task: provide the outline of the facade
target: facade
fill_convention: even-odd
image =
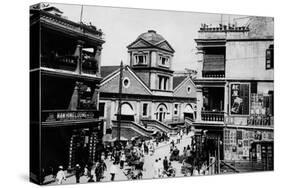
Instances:
[[[122,69],[122,96],[121,117],[122,115],[121,137],[128,139],[140,136],[150,136],[156,131],[168,133],[175,133],[179,126],[183,126],[186,118],[190,124],[195,117],[196,101],[196,88],[191,78],[185,75],[175,76],[172,67],[172,60],[174,51],[170,44],[161,35],[150,29],[148,32],[142,34],[133,42],[128,47],[129,64]],[[100,86],[100,105],[101,113],[105,120],[105,126],[108,131],[108,137],[112,133],[113,140],[117,136],[117,119],[119,92],[120,67],[116,66],[101,67],[103,79]]]
[[[195,81],[197,88],[197,118],[194,124],[195,128],[199,129],[206,130],[208,137],[217,140],[215,148],[220,151],[213,155],[220,155],[220,159],[226,161],[262,161],[265,165],[262,169],[273,169],[273,98],[274,94],[273,79],[273,57],[274,47],[273,18],[250,17],[247,24],[239,27],[235,25],[222,25],[215,27],[203,24],[198,32],[198,38],[194,39],[197,44],[198,67]]]
[[[65,169],[71,170],[76,164],[84,165],[93,162],[99,158],[99,151],[102,147],[103,125],[98,113],[98,91],[101,78],[100,74],[101,54],[102,45],[104,41],[102,38],[102,32],[93,26],[73,22],[62,16],[62,12],[54,7],[50,7],[43,9],[37,6],[33,6],[30,11],[30,45],[31,51],[30,62],[31,116],[30,139],[31,155],[31,177],[34,181],[42,183],[44,176],[55,173],[60,165]],[[37,169],[41,169],[40,173]]]

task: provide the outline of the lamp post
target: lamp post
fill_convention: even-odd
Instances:
[[[120,143],[121,133],[121,112],[122,96],[122,83],[123,77],[122,79],[123,75],[123,63],[121,60],[120,66],[120,70],[119,85],[119,91],[118,106],[117,122],[117,140],[118,144]]]

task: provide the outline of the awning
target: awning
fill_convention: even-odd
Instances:
[[[225,69],[225,65],[224,65],[225,60],[224,55],[204,55],[203,71],[224,71]]]

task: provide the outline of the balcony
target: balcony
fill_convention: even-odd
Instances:
[[[70,122],[74,121],[79,122],[81,122],[91,120],[100,118],[99,117],[99,112],[96,110],[78,110],[74,111],[66,110],[43,110],[42,112],[41,121],[44,123],[51,124],[49,123]]]
[[[202,71],[202,77],[205,78],[224,78],[225,76],[225,71]]]
[[[201,114],[201,120],[204,121],[220,122],[224,122],[224,112],[220,112],[216,111],[217,112],[209,111],[202,111]]]

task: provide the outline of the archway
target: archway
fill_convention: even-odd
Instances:
[[[194,111],[191,105],[189,104],[187,104],[183,111],[184,115],[184,119],[188,118],[194,120],[195,116],[194,118]]]
[[[126,102],[124,103],[122,103],[121,108],[121,120],[123,120],[134,121],[134,117],[135,113],[131,104]],[[118,107],[117,109],[117,113],[116,114],[118,118]]]
[[[168,112],[167,106],[166,105],[162,103],[163,104],[159,104],[156,111],[156,119],[161,122],[164,122],[166,118],[166,116]]]

